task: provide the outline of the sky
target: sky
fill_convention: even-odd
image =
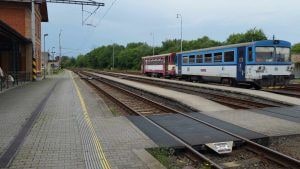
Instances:
[[[245,32],[251,28],[262,29],[270,40],[274,34],[277,39],[290,41],[292,44],[300,42],[300,12],[299,8],[300,4],[300,0],[94,0],[94,1],[106,3],[104,7],[100,7],[97,12],[86,20],[85,25],[82,25],[82,19],[88,17],[88,12],[92,12],[97,8],[84,6],[83,18],[82,15],[82,7],[78,5],[60,4],[48,3],[48,8],[49,22],[42,24],[42,34],[50,34],[46,39],[46,50],[53,50],[58,53],[59,45],[59,34],[61,30],[62,55],[66,55],[75,57],[80,54],[84,54],[100,46],[116,43],[124,45],[131,42],[145,42],[153,46],[153,33],[154,35],[154,46],[160,46],[162,41],[169,39],[180,39],[180,20],[175,15],[181,14],[183,27],[182,31],[184,40],[190,40],[199,38],[203,36],[208,36],[212,39],[220,41],[225,41],[229,34]]]

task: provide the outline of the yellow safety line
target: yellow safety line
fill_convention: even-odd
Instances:
[[[99,159],[100,159],[101,163],[103,169],[109,169],[111,168],[109,164],[109,163],[106,158],[100,142],[96,134],[95,130],[93,126],[87,110],[86,105],[79,89],[71,73],[72,72],[69,72],[72,80],[77,92],[77,94],[79,98],[83,112],[84,116],[84,118],[92,134],[94,144],[97,150],[97,154]]]

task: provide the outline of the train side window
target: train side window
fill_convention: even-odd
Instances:
[[[189,59],[189,57],[187,56],[183,56],[183,63],[186,64],[188,63]]]
[[[205,54],[204,58],[205,56],[205,63],[212,63],[212,54]]]
[[[189,62],[190,64],[194,64],[195,62],[195,55],[190,55],[189,58]]]
[[[227,51],[229,52],[224,52],[224,62],[234,62],[234,51]]]
[[[203,61],[203,55],[197,55],[196,58],[196,63],[202,63]]]
[[[220,53],[214,53],[214,62],[222,62],[222,52],[218,52]]]
[[[248,50],[248,61],[251,62],[253,61],[253,56],[252,47],[249,47]]]

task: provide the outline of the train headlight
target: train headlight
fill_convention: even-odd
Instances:
[[[292,72],[294,69],[294,67],[292,66],[288,66],[287,68],[287,72],[288,71]]]
[[[264,72],[266,68],[264,67],[266,66],[259,66],[256,71],[257,72]]]

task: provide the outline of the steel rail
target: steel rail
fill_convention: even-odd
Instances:
[[[91,82],[88,78],[85,78],[85,79],[88,83],[93,85],[93,87],[94,87],[106,96],[114,101],[115,103],[131,113],[131,114],[135,114],[140,116],[147,120],[149,122],[163,131],[180,143],[185,146],[188,150],[192,152],[203,160],[207,162],[211,165],[212,168],[221,169],[223,168],[208,158],[204,155],[199,152],[190,145],[185,141],[163,127],[161,126],[157,123],[141,113],[138,112],[134,110],[126,105],[122,103],[122,101],[103,90],[99,87]],[[166,109],[170,109],[170,111],[174,111],[177,112],[177,111],[165,106],[161,105],[160,104],[153,101],[147,99],[141,96],[139,96],[125,89],[123,89],[117,86],[110,84],[106,82],[101,81],[101,82],[113,87],[114,87],[131,95],[134,95],[143,99],[145,99],[154,104],[156,104]],[[95,80],[100,81],[100,79],[99,78],[95,78]]]
[[[252,141],[247,138],[243,137],[229,131],[223,129],[214,125],[197,118],[194,117],[185,113],[180,112],[171,108],[168,109],[170,109],[177,113],[189,118],[206,125],[215,129],[223,132],[227,134],[237,138],[245,142],[248,149],[255,152],[257,154],[264,157],[269,159],[279,164],[289,168],[300,168],[300,160],[298,160],[296,159],[279,152],[271,149],[267,147],[261,145]],[[119,89],[133,94],[135,94],[125,89],[123,89],[115,85],[111,84],[108,85],[114,86]],[[119,83],[117,82],[113,81],[115,82],[113,83]],[[92,75],[95,76],[97,75]],[[108,80],[111,81],[113,80]]]
[[[134,94],[134,96],[131,92],[131,97],[135,97],[133,98],[137,99],[146,104],[150,104],[151,105],[155,108],[159,110],[163,113],[178,113],[173,111],[175,110],[170,109],[167,107],[163,106],[160,104],[158,104],[158,103],[148,99],[142,96],[141,96]],[[88,81],[91,85],[98,89],[99,87],[102,91],[102,89],[95,84],[90,82],[91,81]],[[99,81],[99,78],[95,78],[91,79],[87,78],[84,78],[82,79],[93,80],[93,79]],[[127,94],[128,96],[128,91],[121,91]],[[107,85],[112,86],[110,85],[109,84],[102,81],[101,82],[106,84]],[[116,88],[115,86],[112,88]],[[120,90],[119,87],[118,90]]]
[[[284,90],[285,89],[275,90],[265,89],[262,91],[266,91],[267,92],[279,94],[293,97],[300,98],[300,92],[298,91]]]
[[[138,77],[133,77],[122,74],[118,74],[109,72],[101,72],[102,75],[103,74],[114,76],[119,76],[126,77],[130,80],[138,81],[144,83],[150,83],[154,85],[162,85],[168,88],[176,88],[176,89],[188,91],[197,93],[202,95],[203,97],[208,99],[231,107],[234,108],[240,109],[241,108],[248,109],[255,108],[274,107],[278,107],[278,106],[270,104],[255,102],[257,101],[251,101],[244,99],[239,98],[239,99],[229,96],[223,95],[225,94],[211,93],[217,91],[212,91],[212,89],[207,89],[210,91],[200,91],[191,89],[187,89],[191,86],[182,86],[181,84],[179,88],[177,84],[163,84],[166,82],[161,82],[151,81],[147,79],[142,79]],[[96,71],[95,71],[91,71],[97,73],[101,73]],[[228,98],[229,99],[224,99],[224,98]]]

